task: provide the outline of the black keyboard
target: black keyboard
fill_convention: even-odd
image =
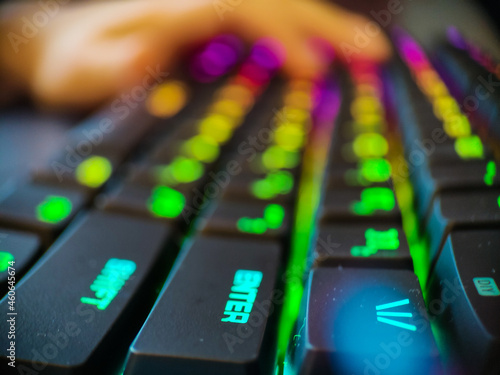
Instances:
[[[283,80],[275,75],[279,63],[264,43],[257,43],[242,62],[207,70],[202,58],[209,49],[230,50],[231,39],[220,38],[204,47],[191,66],[192,77],[176,76],[150,88],[136,87],[126,101],[118,99],[71,129],[48,163],[17,184],[6,184],[0,195],[1,374],[202,374],[206,375],[431,374],[500,374],[500,106],[498,66],[482,58],[455,34],[430,57],[406,32],[398,31],[393,39],[399,55],[384,67],[367,63],[335,64],[321,82]]]

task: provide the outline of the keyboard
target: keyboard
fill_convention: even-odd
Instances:
[[[216,37],[193,56],[187,73],[169,77],[150,85],[137,87],[72,127],[46,164],[0,190],[1,374],[172,374],[176,375],[465,374],[500,374],[500,105],[498,65],[454,30],[450,28],[449,39],[429,54],[406,31],[398,30],[392,35],[397,57],[384,67],[360,62],[344,65],[337,60],[321,81],[285,80],[276,75],[280,62],[268,40],[257,42],[245,57],[233,37]]]

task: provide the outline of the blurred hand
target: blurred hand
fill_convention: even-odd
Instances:
[[[313,78],[323,72],[328,62],[310,43],[311,39],[322,39],[338,51],[343,43],[353,44],[354,29],[363,29],[369,20],[333,5],[313,1],[299,0],[243,0],[239,1],[207,0],[131,0],[61,5],[58,11],[47,24],[39,29],[37,35],[25,43],[18,45],[19,52],[15,53],[9,44],[2,45],[6,68],[38,102],[49,107],[86,108],[94,106],[141,82],[146,68],[160,65],[163,71],[169,71],[175,64],[177,59],[187,47],[203,42],[218,34],[230,32],[240,36],[249,43],[263,37],[270,37],[279,40],[286,54],[283,70],[292,77]],[[391,52],[388,40],[380,33],[352,57],[379,61],[387,58]],[[21,35],[22,22],[16,22],[23,17],[20,12],[8,26],[8,31]],[[28,19],[39,9],[35,6],[24,11]]]

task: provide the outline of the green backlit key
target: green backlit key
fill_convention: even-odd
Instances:
[[[251,236],[257,238],[285,238],[289,235],[291,222],[290,215],[291,215],[289,206],[277,203],[255,202],[243,203],[228,201],[219,201],[212,212],[202,219],[201,229],[203,233],[222,234],[237,236]]]
[[[415,190],[417,195],[418,209],[420,216],[424,217],[427,215],[432,202],[436,195],[445,191],[462,191],[500,186],[500,165],[492,159],[488,160],[477,160],[461,161],[450,164],[435,164],[422,166],[414,171]]]
[[[394,191],[390,186],[375,186],[375,187],[339,188],[330,189],[326,193],[321,212],[321,220],[324,222],[334,222],[347,220],[354,221],[371,221],[386,220],[399,223],[401,215],[396,199]]]
[[[253,241],[215,237],[199,237],[182,252],[174,270],[161,293],[152,311],[130,349],[125,375],[158,374],[165,371],[178,375],[202,374],[207,375],[267,375],[272,373],[275,353],[275,322],[278,316],[278,306],[281,302],[282,293],[275,288],[280,264],[280,247],[273,242]]]
[[[41,237],[43,244],[49,244],[55,235],[59,233],[82,206],[85,200],[83,195],[76,191],[69,190],[33,184],[26,184],[17,188],[4,198],[0,203],[0,224],[11,228],[36,232]]]
[[[401,225],[389,223],[389,224],[372,223],[344,224],[340,223],[321,226],[316,244],[312,249],[309,260],[314,267],[335,267],[339,266],[350,267],[393,268],[407,269],[412,270],[413,266],[406,238]]]
[[[266,173],[258,174],[243,172],[232,177],[224,191],[222,197],[228,199],[246,201],[250,200],[266,202],[290,202],[293,198],[295,191],[296,193],[297,176],[293,173],[287,170],[274,170]]]
[[[102,195],[97,198],[97,205],[107,211],[148,218],[155,218],[170,221],[188,222],[190,217],[185,208],[188,201],[187,196],[174,188],[161,185],[151,187],[136,185],[129,183],[125,183],[111,191]]]
[[[16,276],[14,280],[18,280],[25,271],[27,267],[33,262],[40,247],[40,239],[35,235],[23,232],[13,231],[4,229],[0,229],[0,286],[5,285],[9,276],[8,273],[9,267],[14,268]],[[0,290],[0,294],[3,295],[6,290]]]
[[[118,216],[100,212],[93,212],[77,219],[39,261],[35,267],[17,284],[15,308],[18,313],[17,319],[16,366],[12,373],[73,374],[90,373],[109,374],[121,363],[116,363],[124,353],[154,300],[157,277],[164,277],[167,270],[165,246],[168,242],[171,232],[168,226],[158,222]],[[0,303],[0,311],[7,311],[9,301],[5,297]],[[9,348],[7,335],[2,335],[0,342],[2,347]],[[4,351],[1,358],[2,374],[8,367],[2,363],[6,360]]]
[[[357,163],[333,163],[329,166],[326,179],[327,189],[354,187],[392,187],[392,180],[391,178],[392,172],[390,164],[388,160],[384,158],[374,158],[361,160]]]

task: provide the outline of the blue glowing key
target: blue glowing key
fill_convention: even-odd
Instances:
[[[418,280],[412,271],[403,270],[346,268],[319,268],[312,271],[305,289],[304,298],[298,320],[302,324],[298,326],[295,339],[290,343],[286,362],[299,374],[369,374],[376,373],[394,375],[409,374],[413,375],[428,374],[438,374],[440,369],[439,354],[432,333]]]

